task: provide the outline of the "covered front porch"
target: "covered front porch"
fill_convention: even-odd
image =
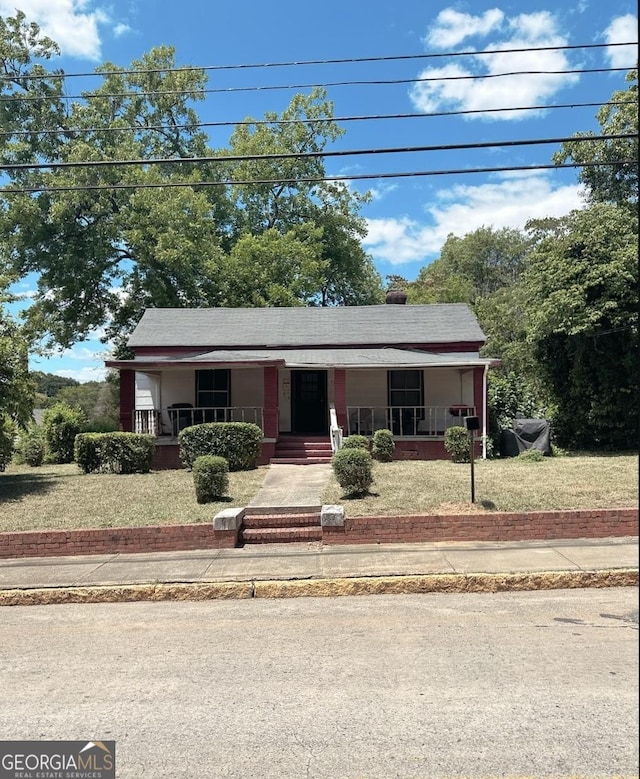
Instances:
[[[352,350],[284,350],[277,353],[213,353],[167,357],[138,357],[130,361],[113,361],[109,366],[121,369],[121,429],[155,435],[160,467],[179,467],[178,436],[183,428],[204,422],[250,422],[259,426],[263,433],[261,464],[267,464],[275,457],[278,444],[293,439],[326,439],[335,451],[344,436],[356,434],[370,436],[378,429],[387,428],[394,434],[397,458],[438,459],[447,456],[443,445],[446,429],[463,423],[464,415],[478,416],[484,442],[486,413],[486,376],[490,362],[473,355],[445,355],[398,349]]]

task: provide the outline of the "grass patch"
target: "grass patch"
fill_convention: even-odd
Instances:
[[[251,471],[230,473],[228,499],[201,505],[197,504],[192,473],[184,469],[156,471],[148,474],[83,474],[75,464],[65,465],[46,465],[36,469],[25,466],[10,465],[0,476],[0,531],[113,527],[182,524],[210,522],[218,511],[231,505],[242,506],[247,504],[257,492],[264,479],[266,468],[259,468]]]
[[[395,461],[391,463],[374,463],[374,480],[370,494],[359,498],[347,498],[333,476],[323,497],[324,503],[344,504],[346,516],[458,513],[490,510],[505,511],[522,511],[627,507],[638,506],[638,459],[636,455],[625,454],[614,456],[573,455],[569,457],[546,458],[540,462],[515,458],[475,462],[475,504],[471,503],[470,464],[455,464],[450,461]]]
[[[638,506],[638,459],[636,455],[582,455],[548,458],[540,462],[517,459],[475,461],[476,504],[470,503],[470,465],[444,461],[399,461],[373,464],[374,482],[368,495],[356,498],[345,496],[332,473],[322,503],[344,505],[346,516],[458,513],[492,510],[519,511],[628,507]],[[222,507],[247,505],[260,489],[267,471],[266,467],[229,474],[229,499],[209,504],[197,504],[192,473],[185,470],[154,471],[148,474],[84,474],[73,465],[46,465],[40,468],[12,465],[0,477],[0,531],[137,526],[209,522]]]

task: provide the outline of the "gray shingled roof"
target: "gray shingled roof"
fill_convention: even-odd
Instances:
[[[297,347],[399,344],[434,344],[461,341],[484,342],[485,337],[469,308],[463,304],[399,305],[386,304],[373,306],[333,307],[171,309],[147,309],[128,341],[130,347],[213,347],[264,348],[286,346]]]

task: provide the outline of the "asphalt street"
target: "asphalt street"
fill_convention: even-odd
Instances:
[[[638,592],[634,587],[530,592],[443,594],[190,602],[149,602],[17,607],[0,609],[0,731],[5,739],[115,739],[118,779],[178,779],[182,777],[286,779],[414,779],[465,776],[609,777],[638,775]]]

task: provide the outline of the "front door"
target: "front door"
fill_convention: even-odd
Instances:
[[[293,432],[297,434],[319,435],[328,434],[327,372],[323,370],[293,370],[292,375],[292,414]]]

